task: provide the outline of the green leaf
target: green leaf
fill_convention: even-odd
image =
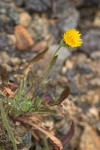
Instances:
[[[67,45],[63,39],[60,41],[60,45],[62,46],[66,46]]]
[[[21,110],[24,112],[26,112],[33,107],[31,106],[33,105],[31,101],[30,102],[26,102],[22,103],[21,108]]]

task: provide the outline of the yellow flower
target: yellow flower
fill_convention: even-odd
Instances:
[[[63,38],[64,42],[69,46],[73,48],[76,47],[83,45],[82,44],[82,40],[80,36],[82,35],[79,33],[80,32],[75,29],[70,29],[68,30],[64,33]]]

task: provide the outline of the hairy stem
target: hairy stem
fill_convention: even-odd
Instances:
[[[15,141],[14,136],[11,129],[9,125],[9,122],[8,122],[6,114],[2,103],[2,100],[0,98],[0,109],[3,122],[6,129],[8,133],[10,139],[13,145],[14,150],[17,150],[17,147]]]

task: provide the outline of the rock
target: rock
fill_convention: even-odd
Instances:
[[[63,84],[67,84],[68,82],[67,78],[64,76],[59,76],[58,78],[58,82],[63,85]]]
[[[21,63],[21,60],[17,57],[12,57],[10,60],[10,61],[12,64],[13,65],[17,65]]]
[[[77,95],[79,93],[77,87],[74,82],[70,82],[69,85],[70,83],[70,87],[71,89],[70,94],[75,95]]]
[[[98,6],[100,4],[99,0],[94,0],[96,1],[92,0],[90,0],[86,1],[88,0],[83,0],[83,6],[88,7],[94,6]]]
[[[70,13],[72,14],[68,14],[70,15],[65,17],[66,18],[59,19],[57,23],[58,25],[58,26],[62,32],[64,32],[69,29],[72,28],[76,28],[78,24],[79,18],[79,13],[77,11],[71,8],[71,10],[72,10],[74,11]]]
[[[55,24],[49,24],[48,29],[52,35],[53,35],[55,39],[59,39],[60,34],[59,30]]]
[[[83,38],[83,43],[81,47],[80,46],[80,50],[88,54],[89,56],[92,52],[96,51],[100,51],[100,29],[93,29],[89,30],[85,36]]]
[[[76,7],[80,7],[83,3],[84,0],[70,0],[70,1],[72,4],[73,5]]]
[[[15,48],[16,41],[16,37],[12,34],[8,34],[7,36],[10,44]]]
[[[100,119],[96,124],[96,129],[97,127],[98,132],[100,132]]]
[[[36,43],[34,47],[33,46],[32,51],[37,51],[35,52],[39,51],[43,51],[47,46],[47,42],[44,40],[39,41],[41,42]]]
[[[9,46],[8,39],[6,35],[7,34],[0,34],[0,50],[9,50]]]
[[[79,14],[77,10],[71,5],[70,1],[66,0],[61,0],[63,1],[59,0],[56,2],[56,6],[55,10],[56,8],[55,13],[55,15],[58,19],[57,24],[61,31],[63,32],[70,28],[74,28],[77,27],[78,22],[79,18]]]
[[[27,29],[20,25],[16,25],[18,26],[15,26],[14,34],[16,38],[16,47],[20,50],[24,50],[33,46],[34,45],[34,41],[31,36]]]
[[[93,25],[97,27],[100,27],[100,11],[98,11],[96,15],[94,20]]]
[[[14,0],[15,4],[20,7],[24,5],[24,0]]]
[[[67,60],[71,55],[71,50],[66,47],[61,47],[61,49],[59,50],[57,54],[58,54],[58,58],[56,63],[56,67],[58,67],[58,68],[62,66],[66,58]],[[60,45],[54,44],[52,45],[51,45],[49,49],[50,49],[50,51],[52,54],[56,51],[59,46]]]
[[[72,69],[73,67],[73,62],[71,60],[67,60],[65,63],[65,65],[67,69],[68,71],[68,69]]]
[[[27,0],[29,1],[25,1],[25,3],[26,9],[30,12],[35,12],[33,11],[38,12],[43,12],[48,10],[51,6],[51,1],[49,0],[38,0],[32,1],[34,0]]]
[[[63,66],[61,72],[63,74],[65,74],[67,70],[66,66]]]
[[[15,8],[14,3],[13,3],[9,1],[10,2],[4,1],[0,1],[0,11],[3,13],[7,13],[7,11],[11,10],[13,8],[14,9]]]
[[[6,32],[11,34],[12,33],[13,33],[14,26],[14,22],[9,18],[5,15],[0,15],[0,32]]]
[[[8,52],[3,51],[5,52],[0,52],[0,63],[5,63],[5,64],[9,62],[10,60],[10,56],[6,53]]]
[[[66,74],[65,74],[68,79],[71,80],[72,80],[74,76],[75,76],[77,72],[75,68],[73,68],[68,70],[67,70]]]
[[[85,64],[84,63],[80,63],[78,64],[77,65],[77,69],[79,69],[80,73],[83,74],[88,74],[93,72],[91,68]]]
[[[19,15],[17,11],[14,10],[16,9],[9,9],[8,13],[8,17],[13,21],[14,21],[14,23],[18,24],[19,22]]]
[[[91,118],[95,117],[95,119],[99,120],[99,114],[97,108],[93,107],[89,109],[87,116],[91,117]]]
[[[93,130],[90,126],[86,126],[84,131],[80,139],[79,146],[79,150],[99,150],[100,148],[100,137],[96,134],[95,130]]]
[[[47,21],[46,17],[42,16],[40,16],[36,14],[36,15],[33,16],[31,25],[29,29],[30,32],[34,40],[35,38],[35,41],[40,41],[44,39],[46,39],[46,40],[51,37],[49,37],[50,35],[50,33],[48,31],[48,19]]]
[[[31,16],[26,12],[22,12],[19,16],[19,24],[23,25],[24,27],[28,27],[30,25],[31,21]]]
[[[27,132],[23,135],[22,139],[24,144],[26,145],[31,143],[32,141],[32,136],[31,132]]]
[[[90,84],[94,87],[100,87],[100,78],[95,78],[91,80]]]
[[[99,59],[98,60],[100,59],[100,51],[94,51],[96,52],[92,52],[90,55],[91,58],[95,60]]]
[[[65,60],[65,59],[70,57],[71,53],[70,49],[67,48],[67,47],[63,47],[59,50],[58,54],[58,58],[55,64],[52,69],[50,76],[51,79],[53,79],[53,81],[57,81],[58,76],[58,72],[59,72]],[[50,46],[49,49],[43,58],[44,59],[42,59],[38,62],[41,69],[44,70],[46,68],[50,61],[52,57],[52,56],[59,46],[60,45],[54,44]]]

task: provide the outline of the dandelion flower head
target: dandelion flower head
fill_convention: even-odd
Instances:
[[[83,45],[82,44],[81,34],[79,33],[80,32],[75,29],[70,29],[66,31],[63,35],[63,39],[65,43],[69,46],[73,48],[76,47]]]

